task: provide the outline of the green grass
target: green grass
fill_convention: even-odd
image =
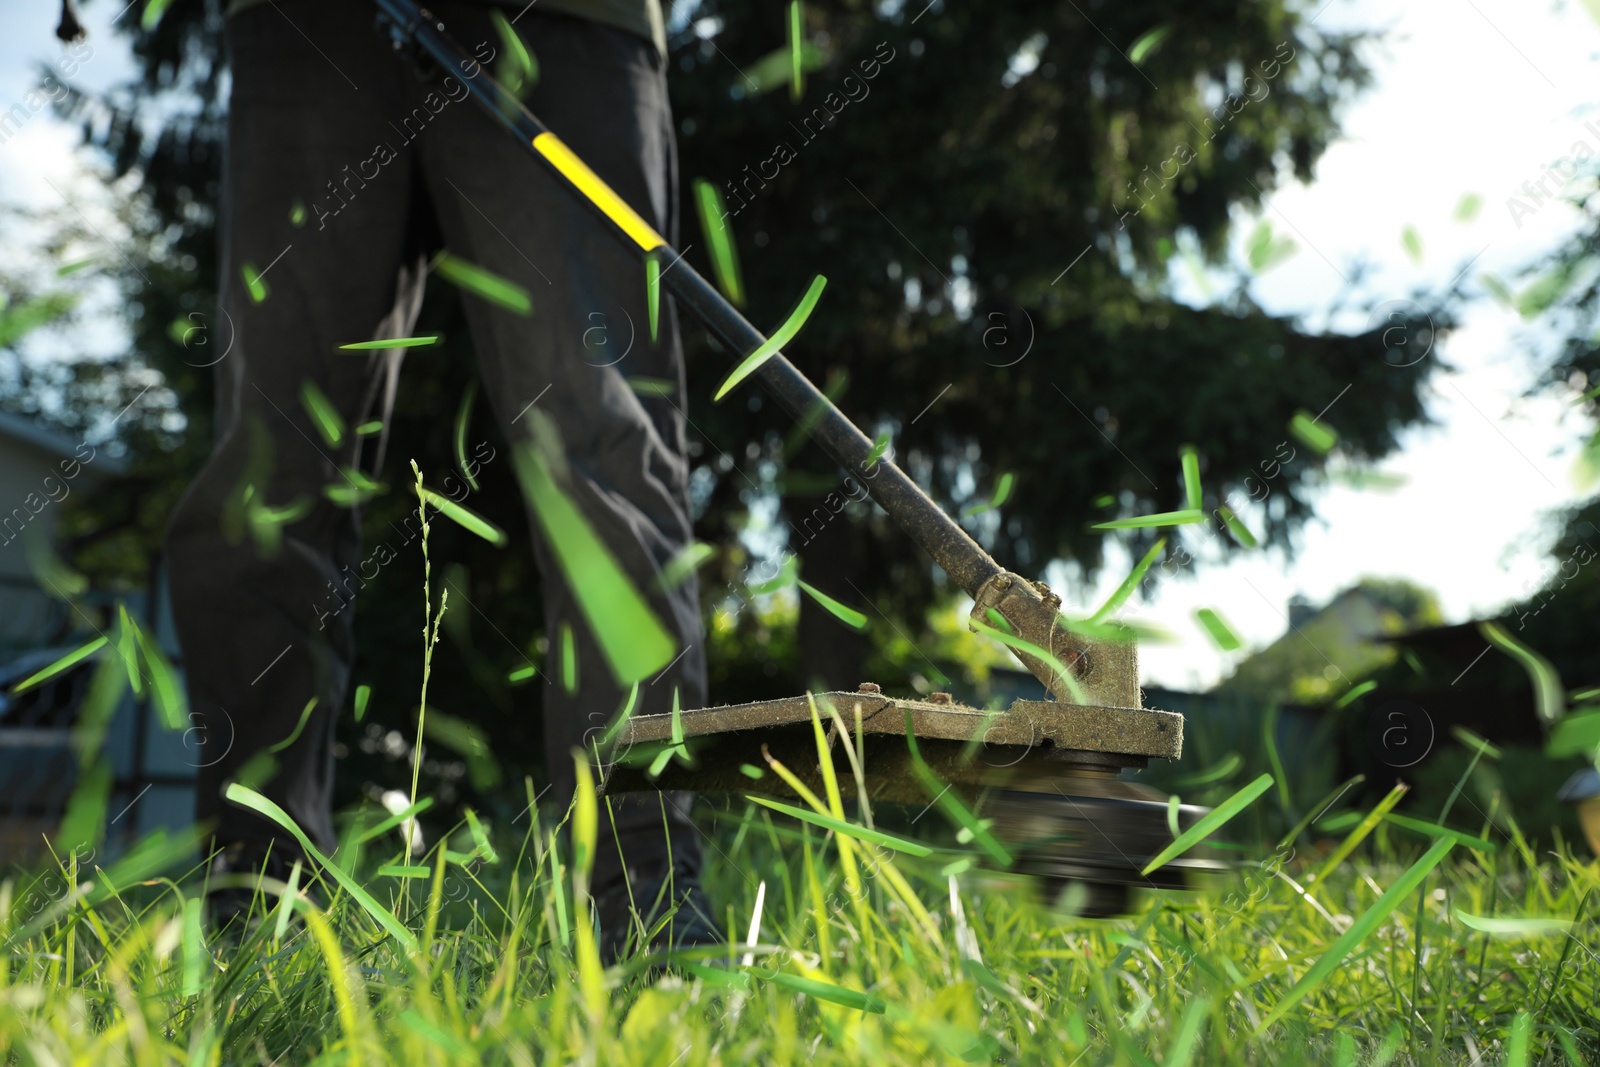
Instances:
[[[937,874],[950,856],[896,857],[851,840],[860,898],[852,900],[834,836],[741,800],[707,818],[710,895],[750,966],[721,959],[653,973],[642,958],[598,972],[568,849],[552,852],[550,828],[497,838],[497,863],[482,861],[481,838],[464,825],[417,858],[428,879],[377,877],[376,868],[405,858],[397,829],[360,845],[355,824],[336,855],[351,869],[303,874],[325,908],[300,903],[290,922],[273,892],[262,893],[259,927],[245,941],[198,937],[195,877],[170,881],[135,869],[55,872],[42,883],[12,879],[0,893],[0,1061],[20,1063],[442,1062],[652,1064],[1021,1062],[1062,1064],[1373,1063],[1506,1062],[1513,1028],[1522,1027],[1510,1059],[1526,1063],[1595,1062],[1599,938],[1592,920],[1524,933],[1506,918],[1592,916],[1600,868],[1563,847],[1537,856],[1517,836],[1492,853],[1453,848],[1444,863],[1330,963],[1327,957],[1429,846],[1429,840],[1383,827],[1321,883],[1309,882],[1331,840],[1251,861],[1207,892],[1159,894],[1124,921],[1075,920],[1037,907],[1012,877],[971,870],[953,881]],[[393,913],[415,948],[383,929],[371,906]],[[754,948],[745,949],[758,892],[764,901]],[[1455,916],[1497,917],[1492,937]],[[353,880],[374,899],[365,905],[346,888]]]
[[[611,832],[580,753],[577,800],[561,826],[526,812],[476,813],[414,852],[409,820],[432,811],[432,798],[416,796],[399,816],[368,808],[347,813],[338,849],[322,855],[280,809],[239,783],[226,793],[296,836],[311,859],[282,882],[261,881],[246,929],[211,934],[202,921],[203,869],[190,869],[198,833],[148,838],[111,862],[81,865],[70,848],[56,870],[0,881],[0,1064],[464,1063],[649,1065],[993,1062],[1086,1065],[1591,1063],[1600,1061],[1595,1005],[1600,1002],[1599,865],[1552,834],[1554,848],[1531,845],[1495,796],[1481,826],[1442,826],[1473,773],[1502,754],[1479,742],[1436,822],[1390,813],[1404,786],[1370,809],[1326,813],[1356,779],[1311,804],[1297,802],[1268,728],[1263,741],[1271,768],[1241,790],[1231,781],[1245,766],[1236,752],[1186,781],[1184,800],[1216,807],[1160,856],[1167,860],[1214,827],[1238,867],[1195,891],[1151,894],[1124,920],[1084,920],[1041,906],[1029,880],[1004,871],[1013,854],[911,748],[912,766],[940,812],[918,826],[898,812],[845,807],[832,757],[821,759],[823,797],[770,756],[768,771],[792,786],[805,808],[736,798],[705,802],[706,884],[727,938],[725,945],[601,966],[585,881],[599,834]],[[137,676],[137,642],[118,639],[122,656],[103,655],[83,715],[93,721]],[[75,793],[60,840],[93,841],[104,834],[104,789]],[[423,691],[440,618],[425,587]],[[818,753],[828,754],[822,710],[849,736],[837,711],[812,705]],[[843,745],[859,793],[864,759]]]

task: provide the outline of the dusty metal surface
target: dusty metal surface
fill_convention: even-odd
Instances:
[[[1094,640],[1071,630],[1069,622],[1058,613],[1062,602],[1044,583],[1029,581],[1008,570],[994,575],[975,591],[971,618],[974,628],[996,629],[990,611],[1004,617],[1015,636],[1037,649],[1049,650],[1061,666],[1070,672],[1082,699],[1065,683],[1054,666],[1016,645],[1010,645],[1013,654],[1040,680],[1053,700],[1101,707],[1140,708],[1136,646],[1131,640],[1118,643]],[[997,634],[996,639],[1006,643],[1005,637]]]
[[[905,738],[908,718],[926,762],[946,781],[975,790],[989,787],[1047,791],[1064,778],[1090,767],[1112,771],[1143,767],[1149,758],[1177,759],[1182,753],[1182,715],[1137,707],[1094,707],[1050,701],[1017,701],[1006,711],[990,712],[955,703],[942,693],[925,700],[896,699],[875,691],[819,693],[815,697],[832,752],[835,775],[847,795],[855,791],[854,769],[839,742],[839,721],[855,750],[858,718],[865,787],[869,799],[910,803],[927,801],[914,775]],[[794,795],[767,763],[770,754],[810,787],[820,789],[822,781],[809,700],[801,697],[680,712],[678,727],[683,743],[653,777],[646,772],[662,751],[674,747],[672,715],[640,716],[626,724],[608,761],[604,787],[607,793],[671,788],[703,792],[755,792]]]
[[[1177,713],[1133,707],[1095,707],[1051,701],[1018,700],[1006,711],[990,712],[954,703],[896,699],[879,693],[830,692],[815,695],[825,725],[832,720],[826,708],[835,708],[853,733],[858,709],[863,733],[905,736],[908,715],[916,737],[976,742],[988,747],[1013,745],[1031,748],[1046,747],[1169,759],[1181,757],[1183,717]],[[812,721],[807,697],[790,698],[681,712],[680,721],[684,738],[750,731]],[[671,739],[672,715],[636,716],[624,729],[618,743],[624,747]]]

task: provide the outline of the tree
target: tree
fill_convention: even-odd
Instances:
[[[1253,305],[1240,266],[1235,289],[1203,309],[1176,302],[1166,278],[1179,253],[1224,266],[1233,213],[1256,211],[1285,180],[1306,178],[1337,131],[1337,105],[1366,81],[1355,38],[1315,30],[1282,2],[1098,5],[1047,0],[986,7],[822,2],[804,7],[804,91],[789,95],[783,21],[776,10],[707,0],[673,41],[670,63],[685,182],[703,176],[721,190],[747,275],[750,318],[770,330],[817,273],[829,288],[790,355],[870,432],[887,432],[899,460],[1008,565],[1031,575],[1059,557],[1092,571],[1102,560],[1103,535],[1085,528],[1092,518],[1171,510],[1183,502],[1179,446],[1200,448],[1208,509],[1241,493],[1259,503],[1256,535],[1282,541],[1310,513],[1307,492],[1324,457],[1287,439],[1290,416],[1351,394],[1329,418],[1351,458],[1379,458],[1422,413],[1418,392],[1428,366],[1402,372],[1386,364],[1375,336],[1316,336]],[[708,401],[734,357],[688,326],[698,534],[723,549],[704,583],[713,639],[718,701],[778,695],[815,679],[851,686],[867,664],[906,675],[925,609],[954,593],[883,515],[853,504],[815,537],[804,522],[841,482],[832,465],[749,387],[714,405]],[[77,101],[87,134],[146,209],[142,259],[152,284],[128,288],[136,358],[161,369],[191,417],[186,433],[149,458],[167,488],[184,485],[209,446],[209,380],[168,334],[171,323],[210,308],[220,127],[219,2],[175,6],[149,31],[126,19],[142,77],[103,101]],[[505,671],[538,652],[533,572],[522,553],[498,553],[446,529],[433,558],[459,562],[474,608],[459,606],[458,654],[438,657],[431,690],[442,708],[483,724],[509,762],[532,762],[518,721],[529,700],[505,686]],[[807,582],[869,614],[869,638],[844,636],[803,597],[795,652],[782,613],[734,612],[753,552],[775,545],[751,520],[779,496]],[[427,469],[442,469],[450,454],[435,398],[465,388],[464,359],[455,351],[409,362],[393,421],[392,464],[415,454]],[[415,582],[395,564],[362,603],[358,678],[409,678],[416,664]],[[506,464],[491,464],[474,505],[510,530],[525,529]],[[132,521],[153,550],[161,522],[127,500],[104,502],[86,524]],[[408,730],[406,685],[378,689],[368,723]],[[450,294],[432,294],[423,322],[459,339],[465,332]],[[686,197],[682,248],[708,277],[707,242]],[[371,507],[373,528],[409,505],[397,489]],[[1252,257],[1263,270],[1288,246],[1268,235]],[[979,510],[1009,473],[1016,487],[999,509]]]
[[[1427,367],[1406,373],[1386,364],[1376,337],[1314,336],[1253,306],[1243,285],[1212,308],[1189,308],[1170,297],[1166,271],[1180,245],[1222,263],[1233,210],[1258,208],[1282,180],[1310,178],[1314,162],[1336,133],[1335,106],[1366,80],[1352,39],[1316,34],[1284,6],[1216,4],[1175,12],[1165,5],[1008,4],[999,9],[942,5],[881,19],[865,4],[807,5],[807,27],[824,52],[798,103],[751,76],[783,42],[781,21],[709,3],[674,67],[686,175],[703,176],[721,189],[749,272],[753,321],[773,324],[816,272],[830,278],[821,311],[794,348],[794,359],[814,380],[841,383],[843,408],[871,430],[890,430],[899,459],[950,509],[981,504],[1010,472],[1016,488],[1002,510],[972,516],[967,525],[1008,565],[1033,573],[1054,557],[1096,568],[1104,541],[1088,520],[1180,507],[1180,445],[1198,443],[1211,507],[1234,493],[1265,501],[1263,535],[1282,540],[1308,513],[1306,490],[1322,460],[1304,448],[1284,464],[1285,426],[1297,409],[1321,410],[1349,386],[1355,400],[1331,417],[1352,457],[1375,458],[1392,449],[1398,429],[1423,417],[1417,392]],[[942,587],[926,561],[885,523],[854,515],[799,551],[808,580],[846,603],[869,599],[890,618],[915,619]],[[731,515],[764,464],[770,485],[838,486],[838,476],[817,450],[783,448],[769,409],[754,395],[696,413],[698,428],[736,457],[726,442],[760,442],[737,472],[717,469],[710,515]],[[816,606],[802,602],[802,675],[847,684],[855,679],[805,643]],[[705,396],[730,359],[703,344],[691,357],[691,395]],[[790,525],[815,511],[817,490],[786,494]]]

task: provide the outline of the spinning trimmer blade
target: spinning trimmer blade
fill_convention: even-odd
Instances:
[[[1120,914],[1129,906],[1132,889],[1183,889],[1194,874],[1220,865],[1189,855],[1145,875],[1140,872],[1173,838],[1166,799],[1154,790],[1121,777],[1121,771],[1143,768],[1150,758],[1176,759],[1182,753],[1182,715],[1134,706],[1092,706],[1053,701],[1017,700],[1006,711],[990,712],[957,703],[944,693],[921,699],[895,699],[868,682],[856,692],[837,692],[681,712],[675,730],[671,714],[634,717],[622,727],[603,786],[608,793],[671,788],[711,793],[762,793],[794,801],[796,793],[768,768],[770,755],[817,794],[825,789],[812,720],[812,699],[826,729],[835,779],[846,798],[855,796],[855,776],[842,746],[861,747],[863,776],[869,801],[926,805],[931,796],[913,771],[908,725],[922,758],[943,781],[960,790],[1014,858],[1009,870],[1034,877],[1045,899],[1092,918]],[[1180,829],[1193,823],[1204,810],[1186,805],[1177,812]],[[659,753],[681,744],[684,757],[674,755],[651,776]],[[752,779],[745,767],[763,772]]]

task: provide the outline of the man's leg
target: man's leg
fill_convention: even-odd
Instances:
[[[640,686],[636,715],[669,712],[675,690],[685,709],[704,705],[706,678],[697,586],[693,578],[667,593],[660,590],[660,569],[692,539],[684,442],[682,355],[671,298],[661,301],[659,343],[650,341],[644,268],[528,151],[469,102],[441,114],[420,143],[429,188],[449,249],[529,289],[533,313],[524,318],[469,296],[466,303],[488,397],[509,441],[527,442],[537,417],[548,417],[558,432],[573,476],[568,487],[584,514],[676,641],[682,656]],[[540,80],[527,105],[638,212],[670,240],[676,228],[675,150],[663,74],[654,48],[642,38],[580,19],[532,11],[515,26],[539,60]],[[629,691],[616,683],[548,545],[536,537],[553,665],[560,662],[560,634],[570,626],[578,655],[577,687],[568,693],[558,675],[544,678],[545,736],[555,804],[563,808],[574,787],[572,748],[583,748],[619,710]],[[618,856],[604,817],[593,882],[597,889],[621,878],[624,862],[636,877],[662,874],[669,851],[680,878],[699,873],[699,837],[688,817],[688,793],[613,797],[623,856]],[[454,36],[470,49],[479,39],[496,40],[482,8],[448,2],[436,10]],[[671,396],[643,396],[628,385],[633,376],[674,382]]]
[[[371,180],[347,177],[374,157],[376,146],[398,139],[388,124],[405,70],[380,44],[361,5],[282,0],[242,12],[227,25],[233,83],[223,182],[221,306],[227,320],[211,329],[218,348],[232,344],[216,367],[218,440],[215,452],[172,516],[166,542],[173,606],[196,729],[202,738],[196,816],[214,826],[217,844],[265,844],[281,837],[268,822],[223,800],[218,792],[250,760],[275,760],[277,771],[260,787],[321,845],[331,848],[332,731],[349,679],[360,542],[358,513],[324,495],[329,486],[348,488],[358,452],[353,433],[372,379],[372,360],[335,350],[337,344],[367,339],[394,304],[414,161],[402,143]],[[308,381],[330,400],[347,428],[340,443],[329,444],[302,397]],[[316,700],[295,741],[276,754],[266,751],[296,732],[303,709]],[[266,509],[303,509],[304,516],[278,525]],[[253,295],[242,279],[247,270],[261,277]],[[297,201],[306,211],[299,225],[290,217]]]

